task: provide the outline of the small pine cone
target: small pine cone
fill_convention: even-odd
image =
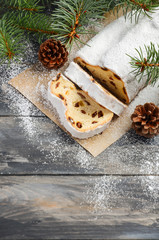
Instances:
[[[40,45],[40,48],[38,54],[39,59],[44,66],[45,67],[49,69],[57,69],[63,66],[68,59],[68,52],[65,46],[59,41],[57,41],[53,39],[49,39]]]
[[[147,138],[150,138],[155,136],[159,134],[159,107],[152,103],[145,103],[144,105],[140,105],[136,106],[135,110],[131,117],[132,121],[133,121],[132,126],[133,129],[135,129],[136,133]]]

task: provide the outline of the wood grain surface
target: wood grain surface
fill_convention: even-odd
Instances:
[[[155,177],[151,178],[147,177],[84,177],[73,176],[67,177],[18,177],[14,177],[1,177],[0,180],[1,193],[0,198],[0,214],[1,212],[0,225],[1,239],[158,239],[159,233],[159,209],[155,208],[158,206],[158,196],[153,196],[150,187],[159,187],[159,177]],[[103,197],[103,201],[99,202],[101,197]]]
[[[134,134],[134,131],[130,131],[119,140],[100,155],[98,157],[94,158],[81,147],[70,137],[58,127],[49,119],[45,117],[0,117],[0,154],[1,158],[0,167],[0,173],[7,174],[90,174],[114,174],[131,175],[159,174],[159,166],[158,162],[159,158],[159,138],[157,137],[151,140],[142,138]]]
[[[0,88],[0,204],[0,239],[92,239],[159,239],[159,210],[158,206],[159,194],[159,136],[152,139],[147,139],[137,136],[132,129],[96,158],[92,156],[55,124],[34,107],[31,103],[10,86],[7,83],[9,79],[15,76],[21,71],[25,69],[26,64],[16,66],[12,64],[9,68],[5,65],[0,66],[0,79],[1,83]]]
[[[138,239],[159,239],[159,136],[152,139],[147,139],[137,136],[132,129],[97,157],[93,157],[54,123],[46,117],[34,106],[17,91],[8,84],[8,81],[37,61],[37,53],[38,47],[34,42],[30,42],[21,64],[13,63],[9,66],[6,64],[0,64],[0,239],[4,240],[15,239],[25,239],[29,240],[36,239]]]

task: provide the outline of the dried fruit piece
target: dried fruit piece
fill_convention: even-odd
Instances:
[[[92,118],[93,118],[97,115],[97,111],[96,111],[92,114]]]
[[[59,93],[59,98],[62,98],[60,99],[64,100],[64,97],[60,94]]]
[[[84,114],[85,114],[87,113],[83,110],[80,111]]]
[[[75,105],[75,107],[79,107],[80,105],[78,101]]]
[[[82,123],[78,122],[77,121],[76,125],[78,128],[82,128]]]
[[[60,78],[61,77],[61,73],[60,72],[57,76],[55,81],[58,81]]]
[[[70,117],[68,117],[68,119],[73,125],[75,123],[73,119]]]
[[[88,104],[86,105],[91,105],[87,100],[83,100]]]
[[[59,87],[60,83],[61,82],[58,82],[55,87],[55,88]]]
[[[92,124],[99,123],[97,121],[93,121]]]
[[[98,118],[103,117],[103,113],[104,112],[100,111],[98,113]]]
[[[78,91],[78,95],[82,97],[81,98],[85,99],[86,97],[82,94],[79,92]]]

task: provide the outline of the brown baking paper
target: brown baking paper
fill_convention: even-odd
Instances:
[[[17,76],[8,82],[35,105],[39,109],[48,117],[65,131],[67,131],[60,124],[58,119],[55,113],[48,105],[49,103],[46,97],[47,95],[48,82],[56,76],[57,72],[55,71],[50,71],[46,70],[38,64],[37,64],[24,71]],[[139,98],[139,100],[135,102],[127,108],[120,117],[115,117],[106,130],[101,134],[95,136],[91,138],[83,140],[75,139],[75,140],[95,157],[116,141],[126,133],[131,127],[131,121],[130,117],[134,108],[139,101],[139,103],[144,102],[142,103],[149,101],[148,96],[145,97],[141,96],[142,99]],[[112,21],[113,21],[115,17],[112,13],[107,13],[107,20],[102,25],[106,25]],[[63,69],[59,70],[63,73],[69,63],[73,58],[74,54],[77,49],[73,49],[73,54],[71,53],[69,61]],[[151,96],[156,97],[151,91]],[[44,91],[41,90],[46,90]],[[154,101],[155,103],[155,98]]]
[[[46,104],[47,99],[43,96],[46,93],[38,89],[43,89],[47,90],[48,86],[48,83],[52,77],[50,77],[49,72],[47,75],[47,71],[45,74],[40,71],[38,71],[37,65],[34,65],[21,73],[10,81],[9,84],[10,84],[14,87],[28,99],[39,109],[48,117],[64,130],[65,130],[60,124],[60,123],[54,111],[50,108],[48,104]],[[75,140],[87,150],[95,157],[103,151],[109,146],[122,136],[122,135],[128,131],[131,125],[131,122],[129,118],[126,114],[123,114],[123,115],[117,118],[110,124],[109,128],[104,131],[103,133],[88,139],[83,140],[75,139]],[[120,128],[117,127],[117,125],[120,125]]]

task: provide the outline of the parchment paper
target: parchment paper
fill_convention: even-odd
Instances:
[[[57,72],[55,71],[50,71],[46,70],[38,63],[24,71],[17,76],[8,82],[15,88],[28,99],[48,117],[65,131],[66,131],[60,124],[58,119],[54,111],[50,108],[49,103],[47,99],[46,94],[48,86],[48,82],[56,76]],[[149,89],[145,89],[141,91],[139,96],[135,98],[135,99],[123,113],[120,117],[115,117],[108,127],[103,133],[88,139],[83,140],[75,139],[75,140],[95,157],[116,141],[126,133],[131,127],[131,121],[130,117],[134,109],[137,104],[141,104],[147,102],[153,102],[158,104],[159,98],[156,88],[148,87],[146,88],[151,88],[151,94],[147,94]],[[103,24],[104,26],[106,25],[115,19],[114,15],[111,13],[106,13],[107,19]],[[63,72],[73,58],[74,54],[77,49],[75,47],[73,51],[68,62],[59,72]],[[121,13],[118,14],[121,15]]]

